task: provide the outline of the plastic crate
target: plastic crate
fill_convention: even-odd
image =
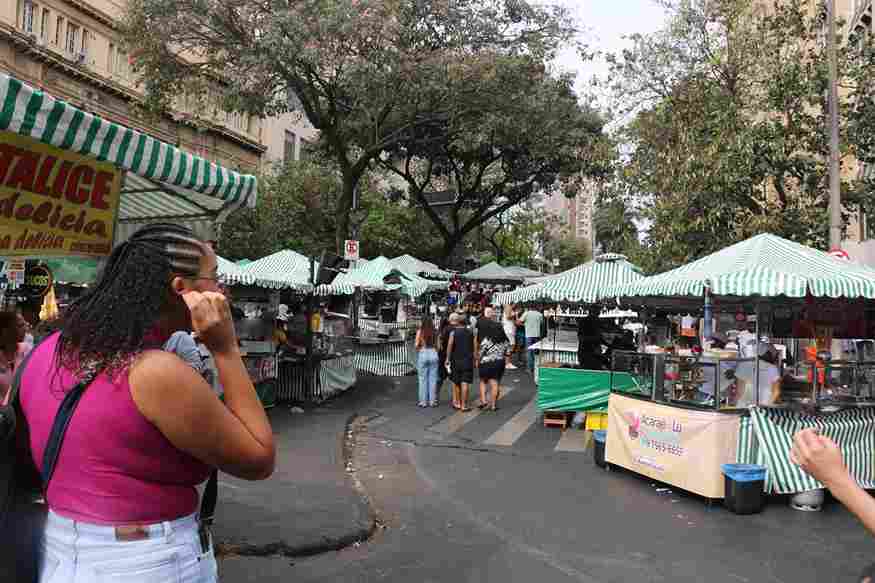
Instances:
[[[585,429],[588,430],[605,430],[608,426],[608,417],[607,413],[591,412],[587,412],[586,416]]]

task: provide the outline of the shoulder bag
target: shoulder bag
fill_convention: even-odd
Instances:
[[[38,578],[39,547],[48,511],[43,496],[51,479],[71,417],[85,390],[97,374],[90,373],[66,394],[55,417],[44,454],[41,473],[34,466],[29,446],[29,435],[19,401],[19,392],[24,369],[34,351],[36,346],[17,368],[11,387],[4,404],[0,405],[0,581],[27,583],[36,582]]]

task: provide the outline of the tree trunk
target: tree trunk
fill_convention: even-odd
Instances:
[[[455,249],[462,240],[464,236],[461,236],[457,233],[451,233],[449,236],[445,236],[442,251],[443,260],[445,265],[450,265],[451,257]]]
[[[336,229],[335,233],[336,241],[336,251],[338,255],[343,256],[345,240],[351,235],[350,230],[350,211],[352,207],[354,192],[358,178],[350,173],[344,173],[343,178],[343,190],[341,196],[337,202],[336,209]]]

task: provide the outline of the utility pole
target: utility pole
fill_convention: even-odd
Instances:
[[[838,109],[837,70],[837,55],[835,13],[835,0],[826,0],[828,35],[829,82],[828,95],[830,152],[829,163],[829,241],[830,249],[840,249],[842,224],[841,217],[840,179],[839,168],[839,132]]]

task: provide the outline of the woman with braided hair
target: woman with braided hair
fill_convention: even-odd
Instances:
[[[40,582],[145,581],[216,582],[216,564],[208,530],[199,523],[197,486],[205,480],[213,467],[243,479],[260,480],[272,475],[275,453],[272,430],[241,359],[227,301],[219,291],[216,255],[186,228],[167,224],[146,226],[113,251],[97,285],[67,309],[61,331],[43,340],[24,365],[20,396],[33,461],[40,468],[53,421],[66,392],[82,380],[88,384],[74,410],[46,492],[49,514],[42,543]],[[179,330],[194,330],[213,354],[225,392],[224,406],[199,374],[174,354],[160,350],[171,334]]]

